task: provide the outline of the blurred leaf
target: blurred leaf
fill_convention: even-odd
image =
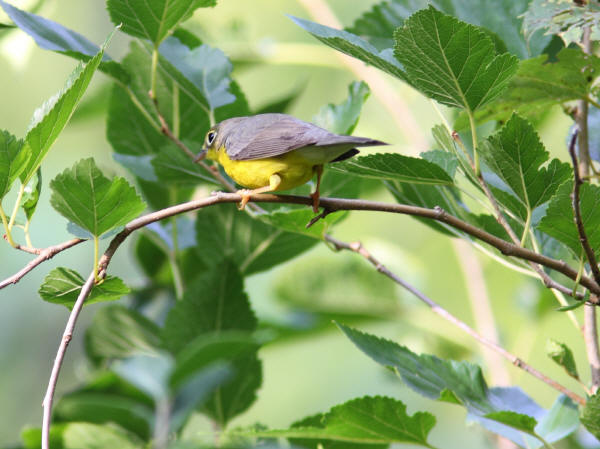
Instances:
[[[85,64],[80,63],[67,80],[63,88],[41,106],[34,113],[25,138],[25,144],[30,148],[32,156],[29,160],[27,167],[20,175],[22,183],[27,184],[31,178],[37,171],[50,148],[66,125],[87,88],[96,69],[101,61],[105,47],[113,33],[110,34],[106,42],[97,54]]]
[[[568,435],[574,432],[580,427],[578,407],[571,399],[564,395],[559,395],[549,411],[540,419],[538,419],[538,425],[535,430],[538,435],[542,437],[547,441],[560,441]]]
[[[56,304],[61,304],[71,309],[76,301],[85,280],[81,275],[74,270],[62,267],[54,268],[45,278],[38,291],[41,297],[46,301]],[[100,302],[117,300],[122,296],[128,294],[130,290],[119,277],[107,276],[101,284],[94,285],[89,295],[85,301],[84,305]]]
[[[71,169],[67,169],[53,179],[50,184],[52,195],[50,201],[55,210],[69,220],[97,237],[107,232],[124,225],[137,216],[145,209],[145,205],[132,186],[123,178],[115,178],[111,181],[102,174],[91,157],[78,162]]]
[[[518,68],[518,59],[507,53],[496,55],[494,45],[489,37],[476,27],[465,23],[442,13],[430,6],[428,9],[419,11],[410,17],[394,34],[395,44],[395,56],[403,65],[414,86],[427,96],[445,105],[473,111],[492,101],[500,95]]]
[[[9,192],[14,181],[18,178],[20,173],[25,169],[32,152],[28,146],[24,146],[22,140],[17,140],[12,134],[2,129],[0,132],[0,201]]]
[[[256,433],[266,436],[278,436],[307,439],[344,441],[354,443],[373,443],[386,444],[396,442],[410,443],[430,447],[427,441],[428,434],[435,425],[436,419],[432,414],[425,412],[418,412],[411,416],[406,413],[406,407],[402,402],[386,397],[379,396],[367,397],[355,399],[334,407],[327,413],[321,415],[319,419],[315,417],[309,418],[309,422],[305,422],[285,430],[275,430]],[[305,427],[300,425],[309,423],[313,424]]]
[[[294,257],[310,248],[317,243],[316,239],[307,236],[303,236],[267,225],[262,220],[253,218],[244,212],[239,212],[233,204],[222,204],[203,209],[198,212],[196,222],[197,240],[198,244],[197,251],[199,258],[209,266],[217,264],[226,257],[234,260],[243,274],[247,275],[268,269]]]
[[[41,437],[42,435],[41,428],[25,427],[21,431],[21,441],[22,439],[24,449],[39,449],[41,446]],[[63,433],[66,425],[61,423],[55,423],[50,427],[49,436],[50,447],[53,449],[64,449],[63,440]]]
[[[138,353],[154,354],[161,345],[160,329],[157,325],[136,311],[124,307],[120,305],[111,305],[98,310],[95,314],[91,325],[87,328],[85,336],[85,347],[87,356],[98,363],[106,359],[121,358],[126,358]]]
[[[17,8],[1,0],[0,5],[20,29],[32,37],[40,48],[57,52],[86,62],[92,57],[97,54],[100,48],[81,34],[71,30],[58,23],[37,15]],[[99,70],[126,84],[129,78],[127,73],[118,62],[112,60],[108,55],[104,54],[99,65]]]
[[[546,347],[546,353],[553,361],[564,368],[568,375],[577,379],[579,378],[573,354],[571,350],[564,344],[552,339],[548,339]]]
[[[231,82],[230,76],[233,66],[224,53],[219,49],[204,45],[192,49],[174,37],[169,37],[159,47],[160,55],[167,61],[161,61],[161,68],[167,72],[177,83],[180,88],[207,110],[213,110],[219,107],[233,102],[236,97],[228,90]]]
[[[168,379],[172,370],[174,362],[170,354],[156,352],[152,355],[146,354],[138,354],[122,360],[119,360],[112,364],[111,368],[119,377],[135,386],[138,389],[154,399],[157,402],[167,399],[169,395]]]
[[[208,7],[216,5],[216,0],[107,0],[107,7],[110,17],[115,25],[123,24],[122,31],[133,36],[152,41],[156,46],[176,27],[191,16],[195,10],[201,7]]]
[[[561,185],[550,202],[545,215],[538,224],[538,229],[557,239],[568,247],[576,258],[581,257],[583,251],[577,229],[574,222],[574,214],[572,208],[571,194],[573,190],[573,183],[569,181]],[[600,253],[600,204],[598,204],[600,197],[600,187],[585,182],[580,188],[580,204],[582,219],[589,243],[597,257]]]
[[[406,156],[396,153],[378,153],[365,156],[358,157],[332,165],[333,169],[368,178],[391,180],[416,184],[433,184],[452,185],[454,180],[440,167],[436,164],[423,159]]]
[[[314,118],[314,123],[323,128],[331,132],[338,134],[351,134],[356,126],[360,117],[363,105],[371,92],[368,86],[364,81],[358,82],[354,81],[348,88],[349,94],[347,99],[342,103],[338,105],[330,104],[322,107]]]
[[[85,423],[70,423],[66,425],[63,434],[64,449],[108,449],[112,448],[127,449],[141,449],[145,447],[143,443],[132,435],[116,427],[107,425],[100,425]]]
[[[511,396],[501,395],[494,391],[489,390],[479,366],[465,362],[447,361],[428,354],[417,355],[405,347],[389,341],[337,324],[340,328],[357,347],[376,362],[394,370],[411,389],[431,399],[439,400],[452,394],[453,403],[461,403],[473,417],[493,420],[517,430],[524,430],[524,426],[532,427],[537,420],[528,413],[522,414],[512,392]],[[535,405],[533,401],[521,392],[520,396]],[[515,412],[498,414],[496,412]]]
[[[214,331],[234,330],[253,331],[256,326],[256,319],[249,305],[248,298],[243,289],[243,278],[235,265],[227,260],[215,261],[187,288],[183,299],[172,308],[167,316],[163,330],[163,338],[168,349],[173,353],[177,353],[196,337]]]
[[[600,58],[584,53],[580,50],[567,48],[560,51],[554,60],[550,60],[548,55],[541,55],[521,62],[515,76],[511,79],[505,92],[494,102],[476,112],[475,117],[478,124],[491,120],[506,121],[515,111],[522,115],[534,118],[552,106],[577,99],[584,99],[589,96],[592,85],[600,74]],[[456,129],[466,129],[469,125],[468,117],[462,113],[454,125]]]
[[[55,421],[87,422],[96,424],[115,423],[124,429],[134,433],[139,437],[145,440],[151,437],[151,430],[154,420],[154,412],[152,408],[133,399],[113,394],[76,392],[62,396],[54,408]]]
[[[183,300],[177,302],[168,314],[163,331],[163,338],[167,347],[174,353],[181,353],[190,341],[199,336],[224,331],[253,331],[256,327],[256,319],[250,307],[247,296],[243,290],[243,278],[235,265],[227,260],[220,262],[216,260],[186,290]],[[262,371],[261,364],[254,351],[243,351],[239,356],[227,360],[234,375],[231,381],[216,390],[204,404],[204,410],[223,427],[231,418],[245,410],[253,403],[256,397],[256,390],[260,387],[262,380]]]
[[[527,8],[530,0],[513,0],[509,2],[496,2],[493,8],[488,8],[487,0],[391,0],[375,4],[371,9],[355,20],[354,24],[346,30],[367,39],[379,49],[393,47],[393,33],[396,28],[402,26],[407,18],[427,4],[431,4],[444,13],[451,15],[471,24],[483,27],[482,30],[491,36],[496,34],[495,43],[501,38],[510,52],[522,59],[539,54],[550,40],[550,36],[542,36],[540,32],[526,39],[521,32],[522,21],[520,16]]]
[[[600,35],[600,6],[592,2],[586,2],[581,5],[568,0],[532,0],[528,9],[524,15],[523,30],[526,37],[539,30],[543,30],[548,35],[559,35],[563,40],[566,47],[573,43],[580,43],[584,27],[591,27],[591,36],[593,40],[597,40]]]
[[[39,168],[36,173],[36,176],[32,178],[26,186],[24,192],[22,200],[21,205],[25,213],[27,220],[31,220],[32,217],[37,207],[42,187],[42,175],[41,168]]]
[[[590,397],[589,397],[585,406],[583,409],[581,417],[581,422],[587,430],[599,440],[600,440],[600,393],[597,393]]]
[[[135,254],[138,265],[153,284],[169,284],[171,281],[171,270],[168,264],[168,259],[164,248],[160,246],[146,233],[140,233],[139,237],[136,241],[135,246]]]
[[[304,88],[300,87],[293,90],[287,94],[273,101],[263,105],[257,110],[253,112],[253,114],[276,113],[287,113],[290,107],[298,98],[301,94],[303,89]]]
[[[572,310],[574,310],[584,305],[585,305],[585,301],[573,301],[572,303],[565,306],[559,307],[555,309],[556,311],[561,312],[566,312]]]
[[[305,227],[315,215],[310,209],[299,209],[289,210],[283,209],[273,211],[268,214],[262,214],[258,217],[266,223],[277,228],[318,239],[323,240],[325,234],[332,225],[344,217],[344,213],[329,214],[325,218],[321,219],[309,228]]]
[[[168,184],[194,187],[203,182],[207,182],[213,184],[218,184],[216,180],[196,163],[192,159],[173,143],[170,143],[161,148],[160,152],[153,158],[151,163],[158,179],[162,182]],[[194,148],[190,143],[186,142],[190,149]]]
[[[569,164],[561,162],[557,159],[553,159],[545,168],[540,167],[550,158],[533,126],[529,122],[515,114],[502,128],[499,132],[489,138],[480,145],[480,153],[488,167],[506,183],[525,208],[529,214],[537,207],[549,201],[561,184],[571,176],[571,169]]]
[[[130,171],[134,175],[145,181],[154,182],[159,181],[152,163],[154,156],[150,155],[144,155],[138,156],[114,152],[112,155],[114,160]]]
[[[317,23],[291,16],[290,17],[295,23],[307,31],[323,43],[341,52],[354,57],[387,73],[406,82],[410,82],[400,63],[395,59],[390,48],[381,52],[366,41],[355,35],[346,31],[334,29]]]

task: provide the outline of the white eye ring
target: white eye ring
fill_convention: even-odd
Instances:
[[[207,143],[210,145],[214,142],[216,136],[216,132],[214,131],[209,131],[206,138]]]

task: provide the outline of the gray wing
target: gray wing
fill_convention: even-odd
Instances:
[[[310,146],[365,146],[383,144],[372,139],[350,136],[337,135],[310,123],[305,122],[285,114],[262,114],[254,116],[232,119],[227,125],[231,127],[227,134],[225,145],[228,156],[234,160],[247,160],[271,157],[281,155],[299,148]]]

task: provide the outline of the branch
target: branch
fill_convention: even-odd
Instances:
[[[15,284],[20,281],[23,277],[43,262],[47,261],[59,253],[76,245],[85,241],[84,239],[75,238],[68,241],[42,249],[33,249],[19,246],[16,248],[34,254],[38,254],[38,257],[30,261],[27,265],[14,275],[0,282],[0,290],[11,284]]]
[[[326,240],[333,244],[336,250],[347,250],[352,251],[360,255],[373,265],[380,273],[386,276],[401,286],[430,307],[433,312],[455,325],[484,345],[499,354],[517,367],[522,369],[543,382],[562,393],[581,405],[586,405],[585,399],[548,377],[519,358],[506,350],[494,342],[481,335],[462,321],[453,315],[433,300],[393,273],[384,265],[375,258],[369,252],[360,242],[348,243],[339,240],[327,235]]]

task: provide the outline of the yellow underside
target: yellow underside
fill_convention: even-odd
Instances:
[[[213,150],[209,150],[207,154],[207,158],[215,160],[221,164],[226,172],[234,181],[243,186],[250,189],[254,189],[264,187],[270,185],[270,177],[275,174],[279,175],[281,179],[281,183],[276,190],[287,190],[301,185],[307,182],[313,177],[314,171],[314,163],[308,161],[294,150],[290,152],[279,156],[269,158],[252,160],[231,160],[223,147],[217,151]]]

